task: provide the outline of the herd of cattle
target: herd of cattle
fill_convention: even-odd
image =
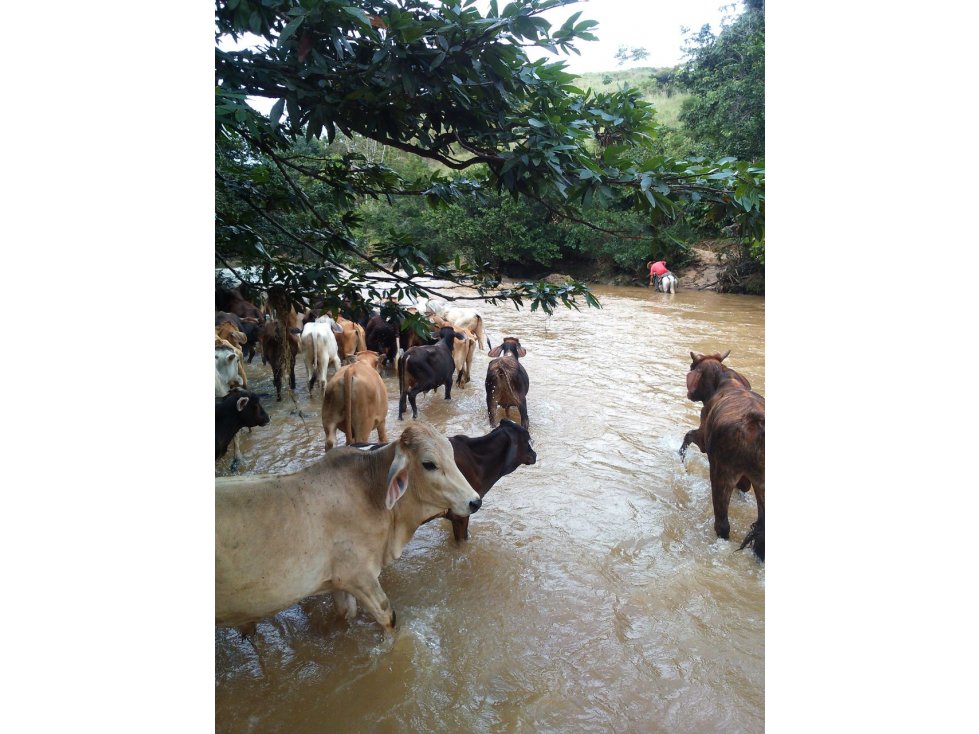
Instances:
[[[216,459],[224,455],[233,442],[237,462],[239,429],[268,425],[270,419],[256,394],[248,390],[244,366],[260,348],[263,364],[271,364],[277,400],[281,400],[282,372],[288,369],[291,389],[295,389],[295,357],[304,359],[311,393],[318,380],[323,392],[321,416],[325,434],[326,457],[299,471],[284,475],[260,475],[216,478],[216,625],[238,627],[244,636],[254,631],[255,624],[305,598],[331,591],[339,618],[353,618],[358,602],[388,631],[395,627],[395,613],[378,581],[382,568],[398,558],[418,527],[435,518],[449,518],[456,542],[468,538],[469,516],[480,508],[485,493],[502,477],[537,460],[530,439],[527,403],[529,376],[520,361],[527,351],[514,336],[492,348],[478,312],[433,300],[415,306],[438,330],[426,340],[393,317],[375,313],[361,322],[313,309],[268,317],[239,290],[218,290],[215,326]],[[704,403],[699,427],[688,432],[679,451],[682,458],[691,442],[708,455],[716,535],[729,538],[728,505],[734,488],[755,493],[759,516],[742,543],[764,561],[764,398],[751,390],[748,380],[721,362],[730,354],[691,354],[692,362],[686,381],[688,399]],[[490,351],[485,384],[488,417],[493,430],[481,437],[443,436],[426,423],[411,422],[396,441],[388,443],[385,423],[389,398],[381,374],[384,369],[395,369],[399,386],[398,419],[402,420],[409,404],[417,420],[416,395],[443,387],[445,400],[451,399],[451,387],[467,383],[476,346]],[[507,419],[515,407],[521,423],[496,419],[501,407]],[[336,430],[344,432],[347,445],[336,448]],[[380,443],[367,443],[374,430]]]

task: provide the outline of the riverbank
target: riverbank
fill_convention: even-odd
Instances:
[[[739,261],[736,241],[727,239],[701,240],[690,247],[691,262],[683,266],[670,268],[679,280],[679,288],[702,291],[745,293],[764,295],[764,277],[762,271],[743,275],[739,271],[744,269],[744,264]],[[613,265],[565,263],[563,268],[544,279],[553,282],[559,282],[571,276],[591,285],[634,286],[639,287],[648,286],[648,275],[644,270],[645,263],[640,264],[641,274],[631,274],[615,272]]]

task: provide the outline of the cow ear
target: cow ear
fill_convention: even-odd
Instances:
[[[719,361],[722,361],[729,356],[729,355],[731,351],[729,348],[724,354],[719,356]]]
[[[238,412],[243,411],[249,402],[249,398],[246,396],[237,399],[236,405]]]
[[[343,333],[343,327],[333,320],[331,323],[331,328],[334,333],[341,334]]]
[[[386,496],[386,506],[388,510],[392,509],[395,504],[404,494],[408,487],[408,462],[407,458],[402,451],[400,445],[396,449],[395,456],[388,473],[388,480]]]
[[[502,344],[492,349],[488,353],[488,357],[494,358],[500,356],[502,349]]]
[[[686,381],[688,393],[693,393],[696,389],[703,374],[701,371],[692,371],[687,373]]]
[[[697,354],[692,351],[690,351],[691,360],[694,362],[698,361],[698,360],[702,355]]]
[[[518,349],[518,353],[519,357],[525,357],[527,352],[525,348],[519,347]]]

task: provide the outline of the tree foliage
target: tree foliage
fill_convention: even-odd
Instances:
[[[410,235],[364,239],[360,206],[364,200],[417,202],[417,206],[474,207],[494,196],[540,205],[552,221],[570,220],[588,224],[582,213],[590,207],[626,201],[650,224],[669,224],[686,203],[699,203],[757,233],[763,229],[764,170],[732,158],[680,160],[652,154],[648,146],[656,132],[652,109],[633,88],[604,94],[578,88],[562,62],[529,61],[525,48],[535,46],[556,53],[577,53],[576,42],[592,40],[594,23],[575,13],[559,27],[552,26],[540,13],[576,0],[514,0],[501,9],[494,0],[485,16],[465,0],[216,0],[216,254],[219,264],[260,265],[263,286],[282,285],[294,300],[326,295],[329,303],[357,299],[365,286],[372,297],[434,294],[451,299],[509,300],[547,309],[559,303],[576,307],[578,298],[598,304],[582,283],[559,287],[527,282],[505,287],[478,259],[466,262],[448,252],[425,251]],[[329,143],[364,140],[437,165],[393,168],[361,147],[318,144],[321,136]],[[477,294],[463,296],[431,286],[431,278],[474,286]],[[250,96],[275,100],[267,117],[248,104]],[[239,51],[228,44],[251,33],[261,40]],[[516,218],[503,218],[490,226],[525,226]],[[496,236],[493,230],[481,233],[485,241]]]
[[[685,49],[689,59],[677,72],[677,82],[693,94],[685,103],[680,118],[691,138],[697,142],[698,153],[707,156],[730,156],[749,161],[762,161],[765,155],[764,114],[765,90],[765,29],[763,0],[750,0],[737,18],[726,18],[719,33],[715,35],[707,25],[688,37]]]

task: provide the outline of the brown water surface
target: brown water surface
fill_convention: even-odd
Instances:
[[[753,495],[731,499],[731,541],[718,540],[713,532],[707,458],[692,446],[684,466],[676,453],[685,432],[698,424],[700,406],[685,399],[689,352],[732,351],[726,363],[740,372],[764,395],[764,298],[682,290],[673,296],[639,288],[597,287],[604,309],[560,310],[551,317],[509,307],[480,306],[491,342],[517,335],[528,354],[521,360],[530,375],[529,417],[538,463],[500,479],[470,523],[471,540],[456,546],[447,520],[422,525],[400,559],[384,570],[379,579],[397,613],[398,632],[389,639],[363,610],[351,624],[334,621],[330,596],[296,605],[259,624],[255,648],[231,630],[216,630],[216,731],[221,732],[762,732],[764,727],[764,567],[748,551],[734,552],[757,515]],[[257,355],[247,374],[273,420],[269,426],[242,433],[243,473],[295,471],[324,455],[324,435],[319,416],[320,388],[310,397],[301,360],[297,367],[298,390],[276,403],[269,370]],[[419,417],[449,434],[484,435],[488,430],[483,382],[489,357],[478,351],[473,363],[473,381],[446,401],[432,393],[418,398]],[[406,423],[397,421],[397,379],[387,372],[389,440],[397,438]],[[217,474],[228,474],[229,456],[216,464]]]

